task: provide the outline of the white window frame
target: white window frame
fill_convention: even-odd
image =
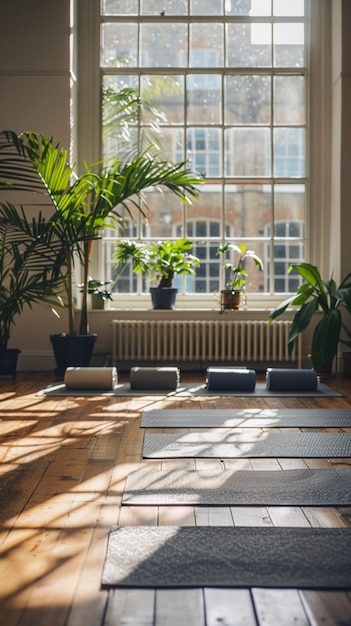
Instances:
[[[311,163],[306,174],[309,181],[308,192],[308,207],[306,207],[306,260],[317,264],[323,273],[329,272],[330,244],[329,222],[331,211],[330,201],[331,189],[330,173],[331,169],[330,158],[331,101],[330,86],[331,42],[331,6],[329,0],[306,0],[306,5],[310,14],[306,45],[310,51],[309,109],[308,114],[309,134],[307,158],[307,165]],[[100,87],[99,52],[100,4],[99,0],[72,0],[76,11],[76,20],[79,25],[78,52],[79,99],[73,91],[72,107],[73,117],[78,121],[75,130],[77,138],[77,162],[94,162],[99,158],[100,150]],[[281,301],[281,296],[273,297],[260,294],[256,301],[250,300],[250,307],[271,308],[274,300]],[[102,272],[102,252],[96,247],[92,263],[92,273]],[[213,295],[196,299],[198,308],[214,308]],[[195,306],[190,297],[185,295],[184,301],[179,303],[180,307]],[[126,302],[120,301],[120,306],[135,306],[127,296]],[[138,306],[146,306],[140,299]]]

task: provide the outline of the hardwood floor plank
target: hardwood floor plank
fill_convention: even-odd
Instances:
[[[275,590],[269,589],[253,589],[252,592],[255,609],[258,619],[259,626],[311,626],[306,616],[298,591],[294,590],[284,589]]]
[[[267,508],[263,507],[258,507],[255,506],[251,507],[231,507],[231,511],[233,518],[235,526],[273,526],[273,523]]]
[[[305,610],[310,622],[311,626],[351,626],[351,602],[347,594],[340,592],[334,592],[326,591],[322,592],[314,591],[304,591],[300,593]]]
[[[135,626],[155,626],[154,617],[155,591],[151,590],[140,589],[140,590],[118,589],[109,592],[106,615],[103,626],[127,626],[127,624]]]
[[[308,521],[303,511],[300,507],[285,506],[283,507],[276,506],[274,507],[268,507],[268,512],[273,522],[274,526],[289,527],[289,526],[300,527],[305,527],[309,526]]]
[[[227,626],[256,626],[257,624],[249,590],[241,589],[228,589],[206,588],[204,592],[206,616],[206,626],[217,626],[220,624]]]
[[[195,522],[197,526],[233,526],[233,518],[231,514],[230,508],[226,507],[201,507],[198,506],[194,507],[195,517]]]
[[[184,526],[195,526],[195,512],[193,507],[189,506],[175,507],[171,507],[167,506],[165,507],[159,507],[158,512],[158,524],[165,526],[169,525]]]
[[[155,626],[180,626],[180,624],[188,626],[206,626],[205,618],[203,594],[202,589],[179,589],[165,590],[156,590],[155,617]]]

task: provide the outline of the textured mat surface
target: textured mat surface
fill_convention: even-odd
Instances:
[[[323,433],[315,432],[261,433],[254,435],[250,433],[238,434],[232,431],[212,431],[208,432],[195,432],[183,434],[157,434],[145,432],[144,436],[143,453],[143,458],[188,458],[201,457],[205,458],[272,457],[313,457],[318,458],[341,457],[351,457],[351,433]]]
[[[179,505],[232,506],[243,505],[272,506],[276,505],[307,506],[351,506],[351,470],[307,470],[265,471],[197,471],[193,470],[151,471],[140,470],[128,475],[122,504],[133,505]]]
[[[119,383],[112,391],[104,391],[94,390],[90,391],[86,389],[80,390],[67,390],[63,383],[54,383],[43,389],[37,392],[36,396],[69,396],[73,397],[96,396],[128,396],[132,397],[147,396],[215,396],[268,397],[338,397],[343,395],[324,384],[320,383],[317,390],[313,392],[271,392],[266,389],[265,383],[258,383],[254,392],[241,391],[233,392],[218,391],[214,392],[208,391],[203,383],[181,383],[177,389],[173,391],[157,390],[131,390],[129,383]]]
[[[116,527],[111,530],[101,584],[105,587],[231,587],[265,587],[323,589],[351,589],[351,529],[295,528],[203,527],[148,527]]]
[[[315,428],[336,427],[351,427],[351,409],[169,409],[165,410],[155,410],[143,411],[141,417],[141,428],[202,428],[233,427],[264,428],[268,427],[289,428],[311,427]]]

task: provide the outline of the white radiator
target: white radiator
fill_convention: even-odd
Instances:
[[[113,342],[112,355],[113,365],[118,365],[121,361],[142,362],[177,362],[181,361],[209,363],[222,362],[263,362],[267,363],[296,361],[301,368],[301,338],[291,357],[288,353],[287,343],[291,323],[287,321],[276,321],[272,324],[265,321],[243,321],[225,320],[217,321],[175,320],[146,320],[112,320]]]

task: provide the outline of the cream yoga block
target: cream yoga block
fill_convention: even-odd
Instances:
[[[118,380],[117,369],[114,367],[68,367],[65,372],[64,378],[64,382],[67,389],[112,390],[116,387]]]

